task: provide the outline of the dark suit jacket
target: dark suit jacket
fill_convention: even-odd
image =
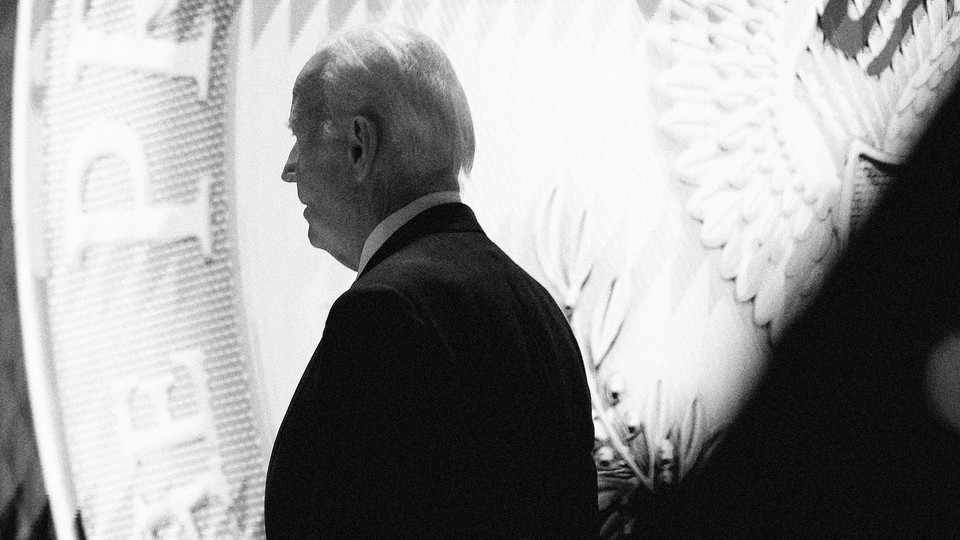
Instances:
[[[562,313],[549,294],[490,241],[467,206],[457,203],[429,208],[399,229],[376,253],[351,288],[333,304],[319,346],[307,366],[277,435],[267,477],[265,508],[266,531],[269,538],[449,537],[454,538],[582,538],[594,535],[597,506],[591,404],[578,346]]]

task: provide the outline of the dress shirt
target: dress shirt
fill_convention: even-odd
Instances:
[[[379,248],[402,226],[419,214],[428,209],[443,204],[461,202],[461,197],[459,191],[444,191],[430,193],[415,200],[387,217],[379,223],[367,238],[362,249],[358,269],[358,274],[362,272],[366,265]]]

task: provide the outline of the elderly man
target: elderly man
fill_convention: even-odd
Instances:
[[[581,538],[595,536],[597,506],[591,404],[579,349],[565,319],[548,293],[489,240],[459,195],[459,172],[471,168],[474,151],[473,126],[465,95],[448,59],[432,40],[410,29],[365,27],[334,37],[306,63],[294,86],[290,125],[296,140],[281,178],[296,185],[312,243],[358,273],[356,281],[331,307],[319,345],[306,368],[281,425],[270,460],[265,497],[266,530],[268,538]]]

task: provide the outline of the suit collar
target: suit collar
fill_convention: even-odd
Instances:
[[[461,202],[459,190],[434,192],[420,197],[393,213],[378,224],[365,241],[361,253],[358,274],[362,272],[373,255],[402,225],[414,218],[418,214],[434,206],[454,202]]]
[[[373,255],[358,275],[358,279],[386,258],[417,239],[432,234],[447,232],[483,232],[472,209],[463,203],[454,202],[434,206],[418,214],[392,234]]]

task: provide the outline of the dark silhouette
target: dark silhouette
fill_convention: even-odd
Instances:
[[[473,127],[465,97],[446,55],[427,36],[399,27],[366,27],[336,37],[309,60],[295,83],[290,125],[296,139],[281,178],[296,185],[311,243],[359,272],[357,280],[332,306],[319,344],[290,403],[273,448],[266,482],[265,523],[268,538],[587,538],[596,536],[597,480],[592,454],[594,439],[590,397],[579,348],[564,315],[548,292],[503,253],[484,233],[470,208],[459,201],[458,172],[468,171],[473,159]]]
[[[960,332],[960,93],[953,92],[870,219],[856,237],[810,308],[784,333],[762,382],[722,441],[704,472],[683,487],[669,503],[661,523],[650,524],[653,531],[664,536],[683,535],[738,537],[953,537],[960,533],[960,433],[933,410],[925,379],[932,350],[947,337]]]

